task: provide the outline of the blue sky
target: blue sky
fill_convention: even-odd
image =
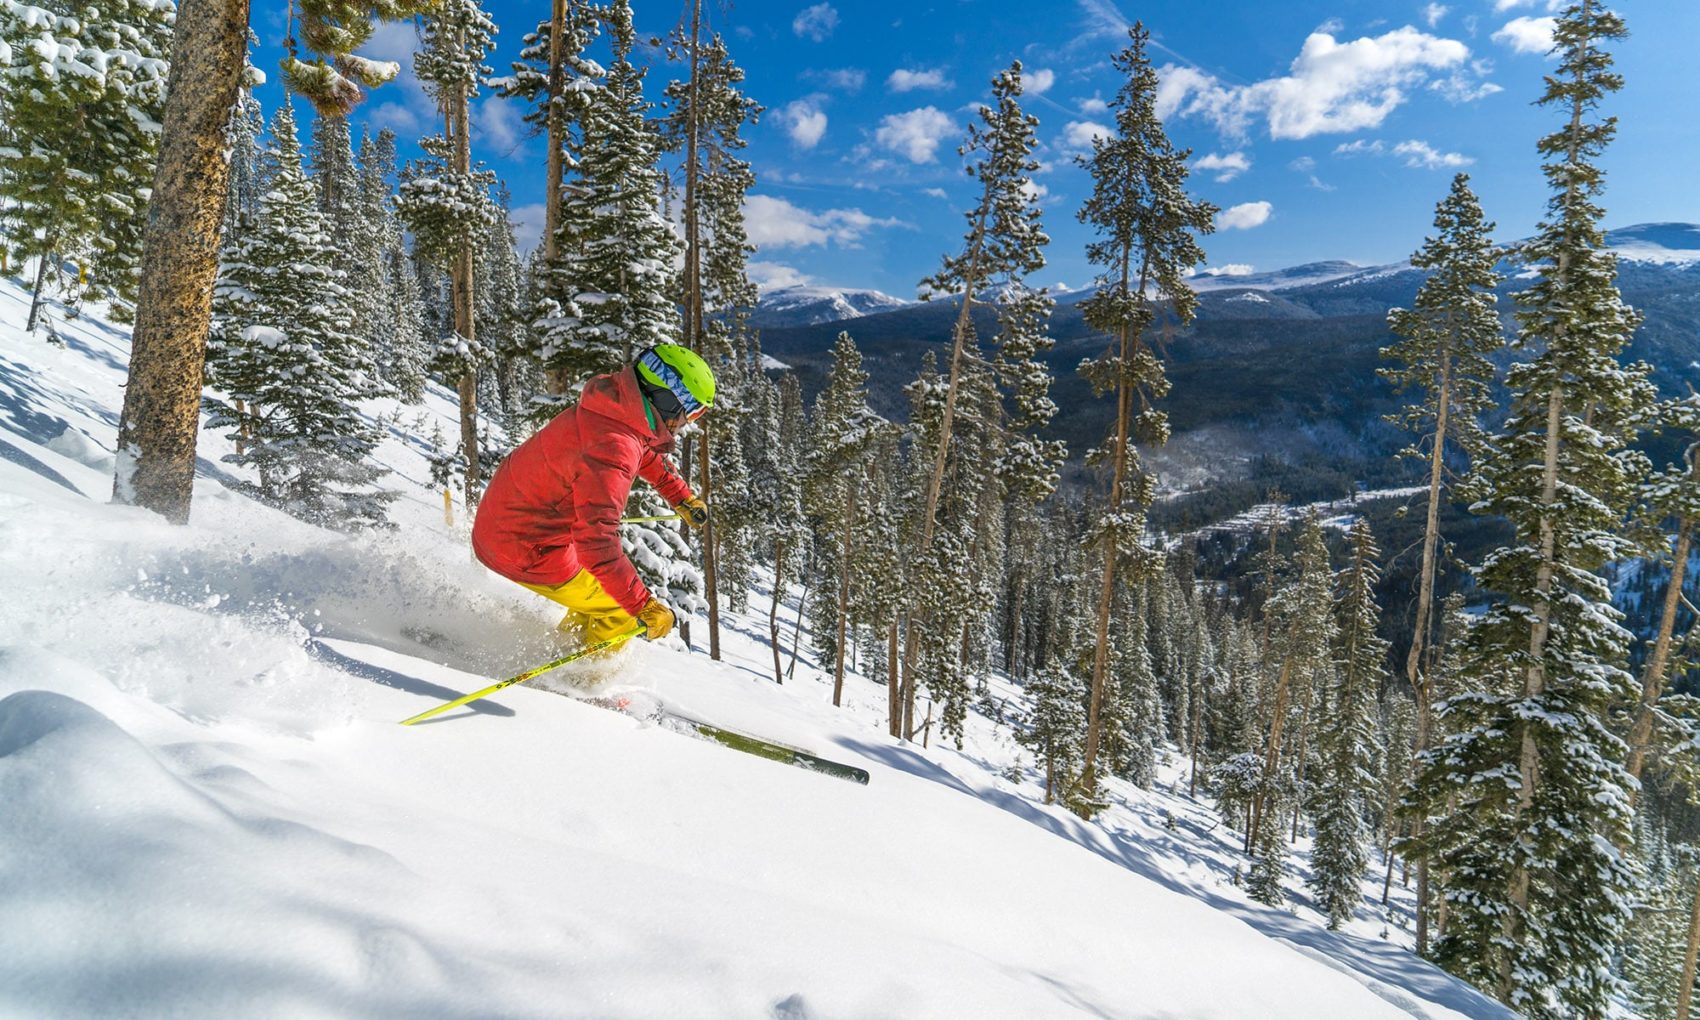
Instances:
[[[957,0],[950,2],[707,0],[707,17],[747,73],[747,92],[768,110],[747,134],[758,181],[748,208],[758,282],[870,287],[906,297],[958,240],[973,190],[955,150],[994,73],[1020,58],[1029,76],[1024,106],[1039,118],[1042,200],[1052,244],[1037,283],[1078,289],[1094,275],[1082,254],[1087,235],[1074,217],[1090,185],[1072,159],[1111,118],[1102,105],[1120,83],[1107,57],[1125,43],[1125,26],[1136,12],[1152,31],[1162,79],[1161,107],[1171,138],[1194,150],[1193,192],[1224,209],[1217,233],[1205,239],[1209,267],[1264,270],[1335,257],[1370,265],[1403,259],[1419,244],[1454,171],[1469,171],[1503,239],[1531,232],[1546,201],[1533,142],[1557,124],[1556,114],[1532,106],[1553,63],[1542,53],[1551,0],[1337,0],[1325,3],[1147,0]],[[1700,35],[1700,5],[1685,0],[1619,3],[1632,35],[1613,49],[1627,86],[1604,109],[1620,118],[1618,139],[1608,154],[1608,226],[1663,220],[1700,221],[1693,169],[1700,161],[1700,120],[1689,109],[1695,78],[1685,58]],[[526,134],[517,107],[487,95],[476,107],[475,151],[510,184],[520,233],[533,239],[540,224],[544,145]],[[403,79],[373,92],[354,120],[395,129],[405,146],[438,122],[432,105],[404,70]],[[547,2],[488,0],[502,34],[492,65],[505,74],[525,32],[548,13]],[[683,0],[633,4],[640,36],[665,35],[682,15]],[[365,53],[407,64],[416,36],[411,24],[382,27]],[[263,67],[275,68],[281,11],[256,17]],[[652,53],[651,96],[678,71]],[[279,97],[273,84],[261,95],[269,110]]]

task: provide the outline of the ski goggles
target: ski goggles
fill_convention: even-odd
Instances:
[[[657,412],[665,419],[683,418],[688,422],[694,422],[709,410],[711,406],[701,402],[690,391],[674,369],[653,352],[646,352],[640,362],[665,383],[664,387],[649,386],[648,393]]]

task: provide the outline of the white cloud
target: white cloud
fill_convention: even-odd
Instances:
[[[1100,123],[1092,121],[1071,121],[1065,126],[1063,138],[1063,147],[1088,153],[1092,148],[1093,140],[1099,138],[1111,138],[1114,134],[1113,129]]]
[[[1264,117],[1271,139],[1301,139],[1324,133],[1337,133],[1376,127],[1407,98],[1407,91],[1424,83],[1433,73],[1463,66],[1470,52],[1462,42],[1433,36],[1408,26],[1374,37],[1363,37],[1343,43],[1327,32],[1314,32],[1306,39],[1287,76],[1263,80],[1246,86],[1226,85],[1210,73],[1172,64],[1161,67],[1156,109],[1160,117],[1195,116],[1211,121],[1226,136],[1243,138],[1254,118]]]
[[[1552,17],[1537,17],[1524,16],[1513,19],[1491,35],[1492,39],[1509,47],[1516,53],[1546,54],[1553,47],[1553,33],[1556,27],[1556,19]]]
[[[1039,95],[1045,93],[1054,85],[1056,78],[1055,72],[1049,69],[1035,69],[1030,71],[1024,70],[1021,76],[1022,80],[1023,92],[1028,95]]]
[[[805,71],[802,76],[805,80],[813,81],[832,89],[848,93],[860,92],[866,81],[866,72],[859,68],[842,68],[838,69],[825,69]]]
[[[403,137],[419,134],[421,126],[420,117],[408,106],[394,102],[386,102],[370,108],[365,117],[366,123],[376,131],[386,127]]]
[[[903,155],[914,163],[929,163],[935,160],[938,147],[944,138],[959,127],[951,118],[934,107],[928,106],[903,113],[884,116],[875,134],[876,141],[885,148]]]
[[[1261,225],[1269,219],[1272,211],[1272,204],[1266,200],[1234,205],[1218,214],[1217,223],[1218,229],[1250,229]]]
[[[1424,7],[1423,14],[1427,25],[1431,28],[1436,27],[1449,11],[1450,7],[1439,3],[1431,2]]]
[[[421,46],[418,29],[412,21],[377,21],[373,26],[372,34],[360,49],[360,54],[373,59],[398,62],[406,70],[411,70],[411,57]]]
[[[929,187],[924,189],[922,193],[930,197],[948,201],[949,195],[944,189],[936,187]]]
[[[1225,183],[1250,170],[1251,162],[1243,152],[1235,151],[1220,156],[1213,152],[1195,161],[1192,165],[1196,170],[1217,172],[1216,181]]]
[[[1471,165],[1475,162],[1474,158],[1459,153],[1438,151],[1426,142],[1418,140],[1408,140],[1397,144],[1392,151],[1394,155],[1404,157],[1407,166],[1431,169],[1455,169]]]
[[[1029,179],[1020,186],[1020,190],[1030,201],[1039,202],[1049,195],[1049,190],[1047,186]]]
[[[803,9],[795,17],[792,24],[793,31],[797,36],[810,38],[815,42],[821,42],[831,35],[838,23],[838,12],[828,3],[822,2]]]
[[[1438,93],[1449,102],[1456,105],[1476,101],[1502,91],[1502,87],[1485,79],[1485,75],[1491,72],[1491,64],[1485,61],[1475,62],[1476,78],[1459,72],[1430,82],[1427,88]]]
[[[546,220],[546,209],[544,203],[535,203],[515,207],[509,210],[509,218],[514,230],[516,245],[522,257],[526,256],[540,243]]]
[[[890,90],[897,93],[903,93],[918,89],[941,89],[950,88],[954,83],[947,79],[942,69],[921,69],[917,70],[899,69],[892,72],[887,81],[887,85]]]
[[[1078,100],[1077,105],[1081,112],[1085,114],[1103,113],[1109,110],[1107,102],[1097,95],[1092,96],[1094,97]]]
[[[1338,145],[1333,151],[1334,155],[1349,157],[1361,155],[1378,156],[1389,155],[1402,158],[1407,167],[1433,169],[1454,169],[1471,165],[1475,162],[1474,158],[1453,152],[1441,152],[1425,141],[1413,139],[1400,142],[1390,148],[1380,140],[1368,140],[1360,139],[1351,143]]]
[[[808,285],[814,283],[814,278],[788,265],[767,261],[751,261],[746,264],[746,273],[762,293],[785,287]]]
[[[1343,143],[1336,146],[1332,153],[1337,156],[1380,155],[1386,150],[1383,141],[1360,139],[1350,143]]]
[[[475,135],[480,145],[492,147],[507,155],[525,141],[527,128],[515,103],[493,96],[485,99],[477,105],[474,118]]]
[[[759,249],[776,249],[824,246],[831,243],[844,248],[859,248],[862,237],[872,228],[903,226],[902,220],[872,217],[859,209],[833,209],[817,212],[803,209],[782,198],[764,195],[749,195],[745,202],[746,227],[750,241]]]
[[[807,97],[791,102],[778,111],[777,117],[794,144],[803,149],[812,149],[820,140],[826,129],[828,121],[826,114],[821,110],[816,97]]]

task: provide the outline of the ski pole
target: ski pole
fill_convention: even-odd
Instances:
[[[622,517],[619,522],[623,524],[631,523],[654,522],[661,521],[680,520],[682,515],[675,513],[674,514],[645,516]]]
[[[410,725],[428,719],[457,707],[479,700],[511,685],[524,682],[590,654],[616,646],[644,632],[646,628],[641,623],[631,631],[605,640],[482,689],[430,709],[401,721],[401,725]]]

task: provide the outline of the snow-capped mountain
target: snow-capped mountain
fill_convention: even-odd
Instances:
[[[1700,265],[1700,225],[1685,223],[1668,222],[1641,224],[1606,232],[1606,244],[1616,253],[1620,260],[1681,267]]]
[[[1204,271],[1189,278],[1188,282],[1193,289],[1201,292],[1228,289],[1275,290],[1312,285],[1338,280],[1387,267],[1364,267],[1345,260],[1328,260],[1265,272]]]
[[[840,321],[894,310],[914,303],[876,290],[838,288],[819,286],[795,285],[767,290],[762,295],[752,318],[752,324],[761,327],[803,326]]]

